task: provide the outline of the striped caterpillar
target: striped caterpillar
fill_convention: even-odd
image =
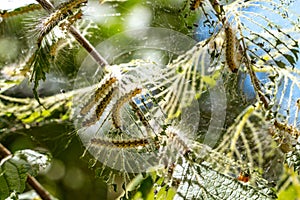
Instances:
[[[142,138],[138,139],[120,140],[106,140],[98,138],[93,138],[90,140],[91,144],[92,145],[103,146],[111,148],[137,148],[144,147],[149,144],[149,143],[148,139],[144,139]]]
[[[122,173],[124,179],[124,183],[126,186],[126,181],[131,179],[128,173],[136,173],[143,172],[156,164],[157,164],[157,158],[154,143],[155,145],[153,138],[142,138],[120,139],[114,139],[94,137],[89,140],[88,148],[90,153],[98,160],[102,163],[102,169],[99,174],[103,175],[104,170],[108,167],[117,170]],[[112,170],[107,177],[107,181],[114,181],[114,173]]]
[[[183,155],[186,155],[191,152],[191,151],[187,143],[180,137],[179,132],[179,131],[172,127],[168,127],[165,132],[168,138],[174,141],[176,145],[177,142],[177,144],[181,150]]]
[[[150,128],[150,125],[148,121],[143,113],[135,103],[131,100],[130,99],[129,103],[132,108],[134,113],[136,113],[137,116],[142,123],[146,128]]]
[[[122,107],[126,102],[131,100],[132,97],[136,96],[136,95],[141,93],[142,89],[138,88],[135,89],[121,97],[114,105],[112,109],[112,118],[113,124],[115,127],[116,128],[120,128],[121,126],[121,120],[120,111]]]
[[[192,0],[190,3],[190,10],[194,11],[195,10],[201,6],[202,2],[202,0]]]
[[[88,0],[69,0],[69,1],[61,3],[61,4],[57,6],[57,9],[61,10],[63,12],[70,12],[71,10],[72,9],[79,8],[81,4],[84,4],[88,2]]]
[[[52,58],[56,58],[57,55],[60,50],[64,48],[64,47],[68,45],[67,41],[65,39],[61,38],[60,37],[57,41],[50,46],[50,50],[49,53]]]
[[[160,164],[161,164],[170,170],[170,175],[174,174],[173,173],[172,166],[177,164],[178,161],[182,159],[182,157],[187,158],[194,160],[195,156],[194,152],[192,150],[189,146],[190,144],[183,140],[186,139],[182,135],[179,130],[171,126],[168,126],[166,130],[161,133],[165,134],[160,139],[160,151],[159,160]],[[172,177],[170,181],[171,183],[173,182]]]
[[[20,15],[31,12],[37,10],[41,9],[42,8],[40,4],[31,4],[21,7],[18,8],[11,11],[8,10],[0,11],[0,17],[3,18],[7,18],[15,16]]]
[[[238,71],[238,66],[236,62],[235,55],[237,53],[236,50],[236,38],[234,32],[230,26],[228,24],[226,28],[225,27],[226,44],[226,48],[225,52],[226,60],[228,66],[231,71],[235,73]]]
[[[111,77],[105,81],[95,92],[94,94],[83,107],[80,111],[80,114],[83,115],[87,114],[89,111],[93,106],[96,103],[100,100],[106,96],[104,95],[108,93],[113,89],[113,85],[117,80],[117,78],[113,77]]]
[[[40,32],[38,38],[38,45],[40,45],[44,37],[56,26],[63,20],[70,16],[74,15],[73,14],[72,10],[77,8],[80,7],[81,4],[86,3],[87,3],[87,0],[73,0],[75,1],[70,1],[60,4],[54,12],[50,14],[47,18],[43,20],[41,24],[37,25],[40,30]]]
[[[90,119],[83,121],[82,125],[85,126],[90,126],[94,124],[99,120],[103,113],[105,109],[111,101],[111,100],[113,97],[114,92],[114,88],[112,88],[108,93],[100,102],[97,106],[95,112]]]
[[[59,25],[59,27],[63,30],[68,30],[72,24],[73,25],[78,19],[81,19],[83,15],[82,10],[78,10],[74,15],[68,17],[67,19],[68,20]]]

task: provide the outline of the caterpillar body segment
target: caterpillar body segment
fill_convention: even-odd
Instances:
[[[87,102],[81,109],[80,111],[80,115],[86,115],[97,102],[104,99],[107,94],[116,86],[113,84],[117,82],[117,78],[115,77],[111,77],[106,80],[101,85],[94,93]]]
[[[80,7],[80,5],[85,4],[89,1],[87,0],[70,0],[66,2],[64,2],[62,3],[57,6],[56,9],[63,13],[71,12],[72,9],[75,9]]]
[[[141,138],[139,139],[118,140],[104,140],[100,138],[92,138],[91,141],[91,145],[96,146],[104,146],[110,148],[142,148],[149,144],[149,143],[148,139]]]
[[[92,117],[87,119],[82,122],[82,126],[87,127],[85,126],[90,126],[96,123],[100,118],[108,105],[111,101],[114,95],[114,89],[113,89],[108,92],[108,93],[100,102],[97,106],[95,111],[92,116]]]
[[[156,144],[158,143],[152,138],[146,138],[116,139],[102,138],[97,136],[90,139],[88,149],[94,156],[97,159],[104,165],[104,169],[107,166],[118,170],[125,173],[135,173],[142,172],[149,168],[157,163],[158,158],[156,152],[157,148]]]
[[[117,101],[114,105],[112,109],[112,119],[114,127],[120,129],[122,125],[121,120],[121,115],[120,111],[122,107],[125,103],[129,101],[138,94],[140,94],[142,91],[143,90],[139,88],[135,88],[135,89],[128,93],[127,93],[117,100]]]
[[[138,118],[147,129],[150,129],[151,126],[150,125],[144,114],[135,103],[131,100],[130,99],[129,104],[132,108],[133,112],[137,115]]]
[[[190,3],[190,10],[194,11],[195,10],[200,7],[203,2],[203,0],[192,0]]]
[[[168,127],[165,132],[169,140],[172,140],[175,144],[176,145],[178,146],[178,149],[181,149],[183,155],[190,152],[191,151],[189,145],[188,147],[188,143],[183,140],[188,138],[184,138],[180,135],[179,130],[176,129],[172,127]]]
[[[180,130],[173,126],[168,126],[162,133],[160,139],[160,164],[161,164],[166,167],[170,167],[171,166],[179,160],[182,159],[187,159],[185,158],[193,159],[196,157],[191,147],[192,144],[187,136]]]
[[[0,17],[5,19],[8,18],[24,14],[34,11],[39,10],[42,8],[40,4],[37,4],[33,3],[22,7],[17,8],[13,10],[0,10]]]
[[[77,20],[82,19],[83,14],[81,9],[79,9],[75,14],[68,17],[67,16],[67,20],[66,20],[58,26],[62,29],[60,30],[67,30],[71,27],[70,26],[74,24]]]
[[[237,41],[236,40],[236,36],[231,26],[228,24],[225,28],[226,46],[225,52],[226,62],[230,70],[235,73],[238,71],[238,66],[239,68],[236,58],[237,57],[236,55],[240,53],[236,51],[238,50],[237,49],[236,45]]]
[[[75,0],[71,1],[71,0],[70,1],[63,3],[56,7],[56,8],[49,16],[42,20],[42,22],[37,26],[39,30],[39,36],[38,34],[37,44],[40,46],[43,39],[48,33],[61,22],[66,19],[68,18],[70,19],[70,23],[74,23],[75,22],[73,21],[82,16],[79,14],[74,16],[73,10],[79,8],[82,4],[87,3],[87,0]]]

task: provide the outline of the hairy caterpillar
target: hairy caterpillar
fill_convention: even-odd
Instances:
[[[74,15],[67,17],[67,21],[66,21],[61,24],[60,25],[59,27],[63,30],[68,30],[72,24],[73,25],[76,21],[76,20],[81,19],[83,15],[82,10],[79,10],[79,11],[74,14]]]
[[[275,120],[274,124],[276,128],[279,128],[277,129],[285,131],[287,132],[293,136],[296,136],[298,138],[300,134],[300,130],[296,129],[298,128],[292,125],[289,125],[285,123],[282,123],[276,120]]]
[[[191,153],[191,151],[187,143],[180,137],[179,132],[179,131],[172,127],[168,127],[165,132],[168,138],[172,140],[177,143],[179,147],[180,147],[182,151],[181,153],[184,155],[188,154],[190,151]]]
[[[60,4],[54,12],[50,14],[47,18],[43,20],[41,24],[37,25],[40,30],[40,32],[38,38],[38,44],[40,45],[45,35],[46,35],[56,26],[63,20],[70,16],[74,15],[73,14],[72,10],[76,8],[80,7],[81,4],[86,3],[87,3],[87,0],[73,0],[75,1],[70,1]]]
[[[20,7],[11,11],[7,10],[0,11],[0,17],[3,18],[7,18],[23,14],[37,10],[38,10],[42,8],[40,4],[28,4],[30,5],[25,5],[27,6]]]
[[[111,77],[105,81],[95,92],[94,94],[83,107],[80,111],[80,114],[83,115],[87,114],[88,112],[93,106],[96,103],[101,99],[105,97],[105,94],[109,92],[113,89],[113,85],[117,80],[117,78],[113,77]]]
[[[139,108],[133,101],[129,101],[129,103],[132,108],[134,112],[138,117],[139,119],[146,128],[150,128],[150,125],[145,116],[141,110]]]
[[[92,138],[90,142],[91,142],[92,145],[96,145],[108,147],[113,148],[137,148],[144,147],[149,144],[148,139],[141,138],[137,139],[121,140],[106,140],[98,138]]]
[[[190,10],[194,11],[195,10],[201,6],[202,2],[202,0],[192,0],[190,3]]]
[[[157,163],[156,149],[155,142],[154,138],[141,138],[119,139],[114,139],[94,137],[89,140],[89,152],[98,160],[103,164],[102,170],[99,174],[103,174],[103,171],[108,167],[115,169],[123,173],[124,183],[126,186],[126,181],[131,179],[130,178],[127,173],[135,173],[142,172],[148,169],[153,166]],[[114,181],[114,173],[110,173],[106,180]]]
[[[231,71],[236,73],[238,70],[238,66],[235,59],[236,49],[236,38],[234,32],[230,26],[228,24],[226,28],[225,27],[226,45],[225,55],[226,57],[226,62],[228,66]]]
[[[49,53],[52,58],[55,58],[60,50],[64,48],[64,47],[68,45],[67,41],[65,39],[61,38],[59,39],[54,43],[50,46],[50,50]]]
[[[114,93],[114,89],[112,88],[108,93],[100,102],[97,106],[95,112],[90,119],[85,120],[82,124],[84,126],[89,126],[94,124],[99,120],[108,104],[109,104],[112,98]]]
[[[88,2],[88,0],[69,0],[69,1],[61,3],[61,4],[57,6],[57,9],[61,10],[62,12],[66,12],[71,11],[71,9],[79,8],[81,4],[84,4]]]
[[[130,101],[132,97],[136,96],[136,95],[141,93],[142,89],[138,88],[135,89],[121,97],[114,105],[112,109],[112,118],[113,124],[116,128],[120,128],[121,126],[121,121],[120,110],[124,104],[125,103],[128,101]]]

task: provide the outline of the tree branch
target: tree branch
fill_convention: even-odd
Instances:
[[[51,200],[51,197],[48,191],[43,188],[43,187],[35,178],[28,174],[27,181],[27,182],[36,192],[41,198],[41,199],[46,200]],[[0,155],[2,159],[6,157],[11,155],[11,152],[5,147],[0,143]]]
[[[51,200],[51,197],[48,191],[43,188],[43,187],[33,176],[29,175],[28,175],[27,179],[27,183],[36,191],[43,200]]]

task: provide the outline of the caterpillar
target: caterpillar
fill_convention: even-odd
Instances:
[[[94,124],[99,120],[103,113],[105,109],[110,102],[113,97],[114,92],[114,88],[108,92],[108,93],[100,102],[97,106],[95,112],[90,119],[83,121],[82,125],[85,126],[90,126]]]
[[[201,6],[202,2],[202,0],[192,0],[190,3],[190,10],[194,11],[195,10]]]
[[[68,30],[72,24],[73,25],[76,21],[76,20],[81,19],[83,15],[82,10],[77,10],[79,11],[74,14],[74,15],[67,17],[67,21],[66,21],[59,25],[59,27],[63,30]]]
[[[81,4],[85,4],[89,1],[87,0],[69,0],[69,1],[61,3],[61,4],[56,7],[56,9],[61,10],[63,12],[67,12],[73,10],[71,9],[79,8]]]
[[[226,47],[225,52],[226,62],[230,70],[235,73],[238,71],[238,66],[235,59],[236,47],[236,38],[234,32],[230,26],[228,24],[227,27],[225,29],[226,43]]]
[[[178,145],[182,150],[181,154],[186,155],[191,152],[191,150],[186,142],[180,137],[179,132],[179,131],[172,127],[168,127],[165,131],[166,134],[168,138],[172,140],[178,144]]]
[[[111,77],[105,81],[95,92],[94,94],[83,107],[80,111],[80,114],[83,115],[87,114],[88,112],[93,106],[96,103],[101,99],[104,98],[104,95],[109,92],[113,89],[113,85],[117,80],[117,78],[115,77]]]
[[[298,130],[298,128],[292,125],[287,125],[289,124],[278,122],[280,121],[275,120],[274,124],[276,128],[279,128],[277,129],[285,131],[287,132],[293,136],[297,136],[297,139],[300,134],[300,130]]]
[[[143,113],[135,103],[131,100],[130,99],[129,104],[132,108],[134,113],[136,113],[137,116],[142,123],[146,128],[150,128],[150,125],[145,116]]]
[[[100,172],[101,176],[107,167],[118,170],[119,172],[123,173],[124,183],[126,186],[126,181],[131,179],[128,173],[136,173],[143,172],[156,164],[157,157],[155,151],[156,153],[156,149],[152,149],[152,144],[153,138],[142,138],[120,139],[112,139],[106,138],[94,137],[89,140],[88,148],[90,153],[98,160],[102,163],[102,169]],[[107,181],[114,180],[114,174],[111,170],[111,173],[107,176]]]
[[[148,139],[140,138],[136,139],[120,140],[106,140],[99,138],[92,138],[90,141],[92,146],[93,145],[102,146],[110,148],[139,148],[144,147],[149,144],[149,143]]]
[[[7,10],[0,11],[0,17],[3,18],[7,18],[23,14],[28,13],[33,11],[38,10],[42,8],[40,4],[31,4],[21,7],[18,8],[11,11]]]
[[[53,28],[59,24],[59,22],[60,22],[68,17],[73,15],[72,10],[76,8],[80,7],[80,5],[87,2],[87,0],[73,0],[75,1],[70,1],[60,4],[53,13],[52,13],[39,24],[38,27],[40,29],[40,33],[39,33],[37,42],[39,46],[40,44],[43,39]]]
[[[128,101],[130,101],[132,97],[136,96],[136,95],[141,93],[142,89],[138,88],[135,89],[121,97],[114,105],[112,109],[112,116],[113,126],[114,124],[115,128],[119,128],[121,127],[121,123],[120,110],[124,104],[125,103]]]
[[[67,41],[65,39],[61,38],[59,39],[54,43],[50,46],[50,49],[49,53],[52,58],[55,58],[60,50],[62,49],[67,45],[68,45]]]

